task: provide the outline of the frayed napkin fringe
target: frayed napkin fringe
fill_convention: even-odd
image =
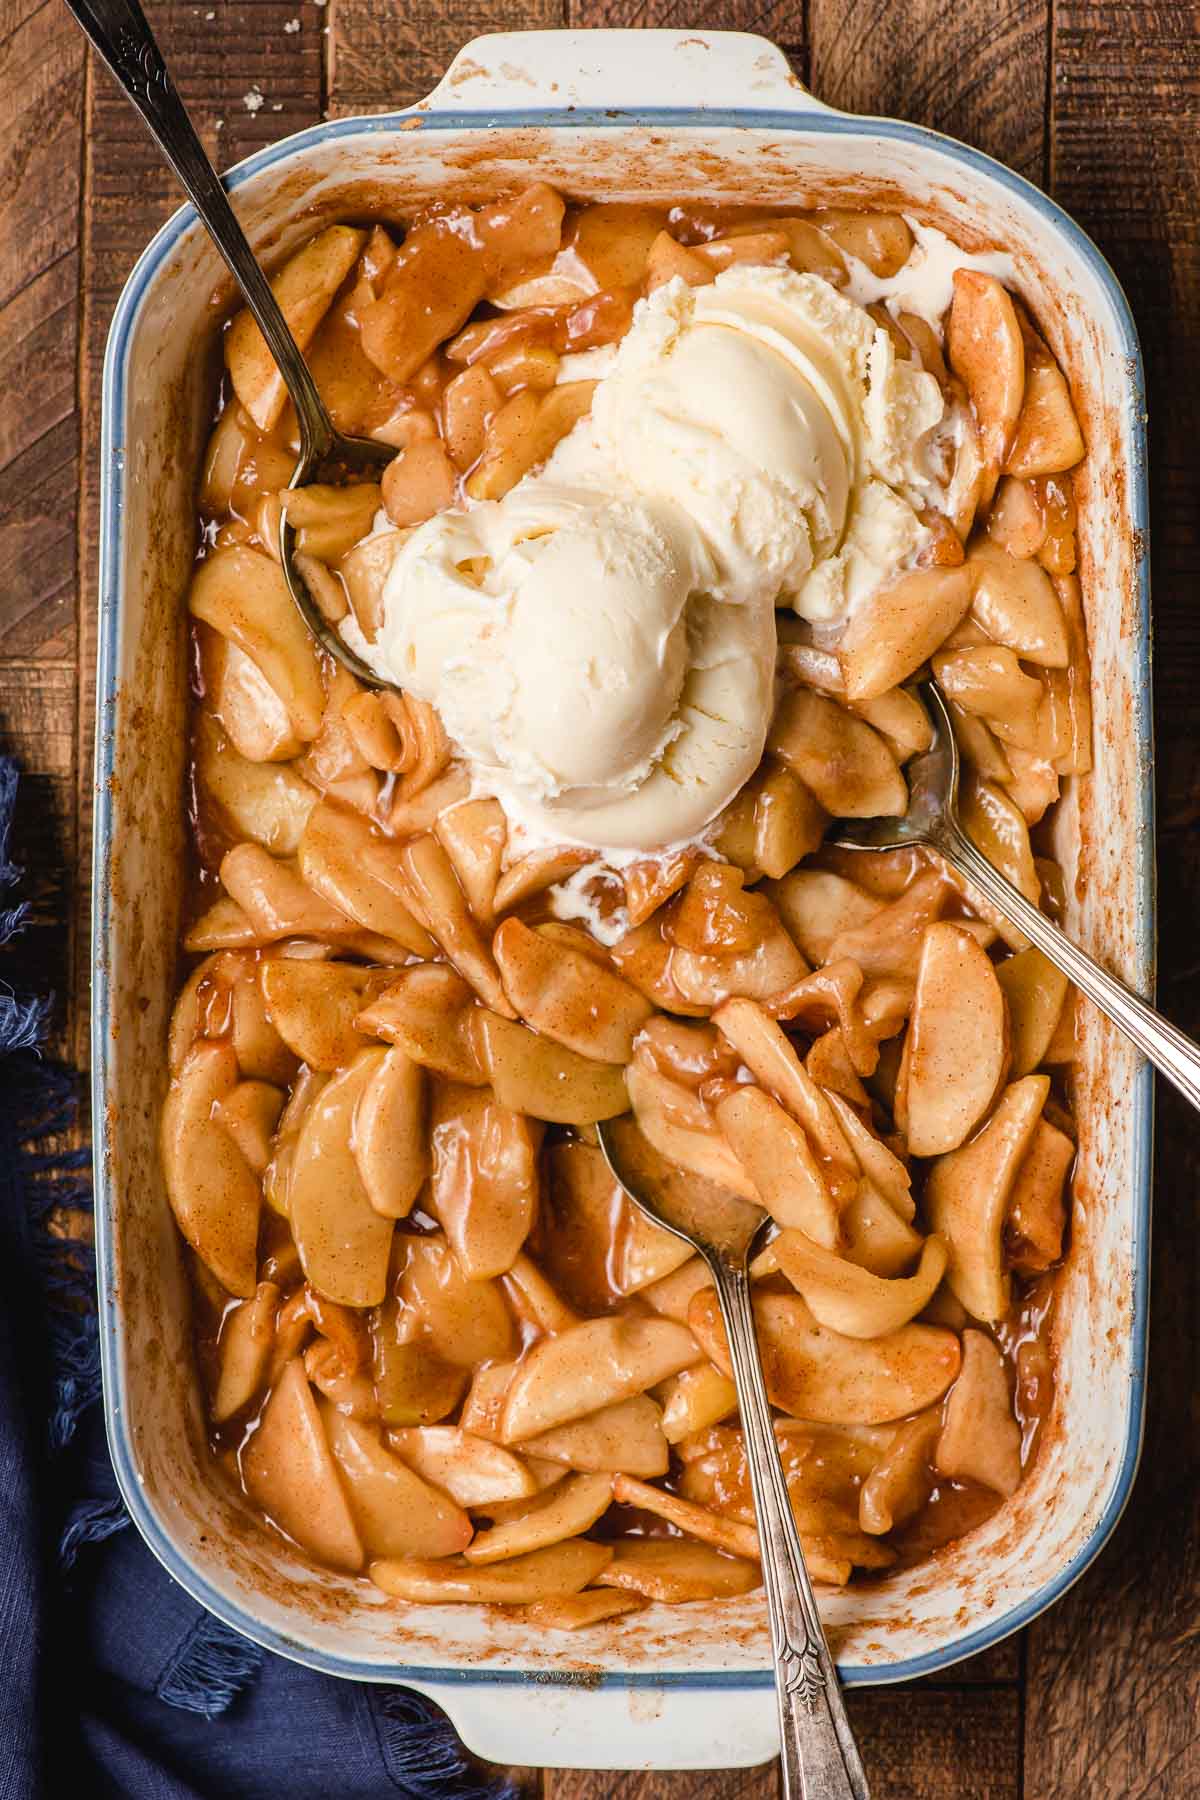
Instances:
[[[211,1719],[219,1717],[258,1674],[264,1658],[262,1648],[237,1633],[207,1611],[200,1616],[156,1686],[156,1696],[166,1704]]]
[[[381,1745],[390,1775],[407,1800],[445,1800],[451,1793],[455,1800],[517,1800],[518,1791],[514,1784],[483,1775],[463,1749],[447,1721],[425,1697],[403,1688],[376,1688],[371,1693]]]
[[[130,1518],[122,1500],[116,1498],[80,1502],[72,1511],[59,1543],[59,1565],[65,1575],[72,1570],[81,1550],[88,1545],[102,1542],[130,1524]]]

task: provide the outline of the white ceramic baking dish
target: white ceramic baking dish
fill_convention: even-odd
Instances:
[[[268,1647],[340,1675],[408,1683],[440,1702],[470,1746],[496,1761],[538,1765],[695,1767],[751,1764],[771,1756],[778,1742],[762,1599],[651,1611],[577,1637],[546,1637],[476,1609],[399,1609],[366,1583],[318,1571],[264,1532],[215,1479],[205,1455],[180,1255],[155,1155],[180,900],[186,671],[183,596],[191,560],[197,457],[211,411],[223,271],[187,207],[163,228],[134,268],[114,316],[105,370],[94,928],[93,1082],[104,1361],[110,1446],[136,1524],[173,1575],[213,1612]],[[434,95],[412,111],[320,125],[249,158],[229,178],[239,213],[262,254],[275,258],[328,221],[380,211],[398,217],[435,198],[484,199],[540,176],[576,197],[679,199],[772,205],[887,204],[945,228],[965,246],[1003,245],[1073,386],[1090,447],[1079,486],[1081,563],[1093,654],[1096,771],[1065,797],[1058,828],[1073,932],[1143,992],[1152,984],[1153,902],[1144,408],[1136,331],[1112,273],[1080,229],[1031,185],[976,152],[921,128],[829,111],[797,84],[779,50],[760,38],[727,33],[597,32],[494,35],[467,45]],[[1095,1013],[1085,1018],[1078,1086],[1080,1141],[1073,1237],[1057,1318],[1058,1394],[1033,1476],[992,1520],[921,1568],[822,1601],[843,1676],[850,1683],[892,1681],[939,1669],[1023,1625],[1077,1577],[1109,1535],[1134,1479],[1145,1367],[1151,1110],[1150,1073]]]

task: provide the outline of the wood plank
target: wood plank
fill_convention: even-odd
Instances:
[[[1019,1732],[1020,1697],[1015,1685],[942,1688],[919,1683],[901,1687],[851,1693],[847,1703],[875,1800],[961,1800],[969,1792],[970,1800],[1018,1800],[1021,1794]],[[777,1764],[758,1769],[616,1774],[592,1771],[546,1771],[544,1800],[776,1800],[780,1791]],[[969,1788],[963,1784],[969,1769]]]
[[[1160,1004],[1193,1037],[1200,1032],[1200,970],[1194,930],[1200,904],[1200,757],[1195,730],[1200,634],[1194,595],[1200,571],[1200,471],[1194,451],[1200,426],[1200,249],[1195,226],[1200,210],[1200,12],[1194,4],[1149,10],[1139,4],[1061,0],[1055,15],[1051,189],[1094,235],[1111,260],[1133,303],[1147,364],[1154,499],[1152,529],[1159,810]],[[1042,1800],[1171,1800],[1200,1791],[1200,1664],[1194,1644],[1200,1610],[1200,1462],[1193,1430],[1200,1348],[1196,1301],[1200,1166],[1193,1113],[1160,1083],[1149,1407],[1141,1472],[1126,1519],[1093,1570],[1029,1634],[1025,1747],[1028,1794]]]
[[[1051,0],[1012,0],[1006,5],[945,4],[945,0],[912,0],[902,7],[873,0],[809,0],[810,84],[820,99],[847,110],[896,116],[931,126],[975,144],[1037,181],[1045,178],[1045,109]]]
[[[543,1800],[543,1788],[544,1774],[543,1770],[519,1766],[498,1766],[479,1760],[477,1765],[485,1779],[489,1778],[501,1789],[505,1783],[509,1784],[514,1800]]]
[[[331,0],[331,48],[327,109],[332,116],[387,110],[420,101],[434,88],[458,50],[472,37],[488,32],[557,28],[566,23],[565,0],[484,0],[475,6],[464,0],[416,0],[416,4],[400,5],[394,0]]]
[[[682,28],[692,30],[734,30],[759,33],[773,39],[787,54],[800,77],[806,80],[807,54],[806,8],[803,0],[693,0],[577,0],[566,0],[568,22],[575,27]],[[663,104],[684,104],[686,95],[663,95]]]
[[[950,1687],[962,1685],[998,1685],[1008,1683],[1019,1684],[1023,1674],[1023,1636],[1018,1633],[1004,1640],[992,1648],[979,1653],[933,1677],[925,1678],[914,1686],[934,1685],[940,1687]]]
[[[79,93],[84,57],[83,39],[65,9],[31,0],[15,0],[0,21],[0,83],[7,101],[0,123],[0,391],[6,398],[0,425],[0,657],[66,658],[73,654],[75,625],[75,515],[78,478],[78,429],[75,408],[79,275],[77,249],[82,147]]]
[[[1020,1693],[1014,1686],[946,1688],[920,1683],[849,1694],[848,1708],[871,1786],[872,1800],[968,1800],[1019,1800],[1022,1793],[1020,1753]],[[1040,1790],[1028,1789],[1029,1800],[1041,1800]]]
[[[657,1771],[622,1773],[603,1771],[547,1770],[544,1777],[544,1800],[776,1800],[780,1792],[777,1763],[759,1769],[670,1772]]]
[[[1100,1561],[1071,1594],[1032,1628],[1025,1726],[1025,1764],[1029,1800],[1181,1800],[1200,1791],[1200,1660],[1197,1651],[1200,1581],[1200,1513],[1194,1476],[1180,1482],[1172,1499],[1148,1466],[1132,1508]]]
[[[80,860],[89,860],[94,711],[96,542],[99,513],[99,431],[102,358],[111,314],[124,279],[153,232],[180,203],[180,191],[138,118],[95,58],[90,56],[86,106],[88,149],[82,251],[84,302],[81,398],[85,428],[80,540],[81,611],[79,736]],[[154,9],[154,27],[178,86],[210,154],[222,168],[282,136],[316,121],[321,113],[325,9],[309,0],[208,0],[207,5],[172,2]],[[83,1067],[87,1058],[87,958],[76,957],[81,974],[76,993],[74,1055]],[[87,933],[86,898],[75,921],[77,935]]]

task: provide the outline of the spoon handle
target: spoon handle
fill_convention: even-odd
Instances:
[[[998,870],[956,824],[949,821],[933,840],[936,849],[957,872],[965,877],[1056,966],[1135,1044],[1184,1097],[1200,1111],[1200,1048],[1118,978],[1109,973],[1069,939]]]
[[[203,148],[138,0],[65,0],[68,7],[126,95],[145,122],[232,273],[282,375],[297,412],[303,449],[318,456],[327,454],[334,440],[334,429],[307,366],[272,291],[232,209],[226,191]]]
[[[776,1689],[779,1707],[784,1800],[869,1800],[867,1783],[842,1700],[836,1670],[826,1644],[789,1499],[759,1357],[746,1266],[714,1255],[709,1259],[727,1333],[742,1422],[761,1545],[763,1574],[776,1667]]]

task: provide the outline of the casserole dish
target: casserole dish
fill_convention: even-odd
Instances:
[[[343,1676],[405,1682],[442,1704],[471,1748],[501,1763],[687,1768],[755,1764],[777,1749],[770,1655],[761,1598],[650,1611],[563,1645],[479,1609],[398,1608],[367,1584],[317,1568],[260,1529],[208,1461],[189,1335],[183,1262],[158,1167],[157,1121],[166,1081],[165,1043],[184,877],[185,593],[194,548],[193,491],[215,381],[217,327],[232,297],[208,240],[185,208],[154,239],[132,274],[114,316],[105,369],[96,851],[93,907],[93,1089],[105,1392],[110,1443],[120,1483],[138,1526],[170,1571],[214,1613],[268,1647]],[[404,215],[436,198],[485,200],[541,177],[577,198],[685,198],[760,205],[883,204],[941,227],[967,249],[1002,245],[1071,384],[1090,451],[1078,481],[1080,560],[1094,669],[1094,773],[1068,788],[1054,827],[1068,887],[1067,928],[1144,992],[1152,982],[1152,831],[1144,412],[1137,336],[1115,278],[1080,230],[1030,185],[978,154],[920,128],[833,113],[804,92],[773,45],[741,34],[599,32],[498,35],[467,45],[431,99],[408,112],[329,122],[260,153],[231,173],[236,206],[259,252],[270,262],[335,218]],[[1049,1604],[1094,1557],[1118,1517],[1137,1465],[1145,1361],[1151,1106],[1150,1073],[1103,1019],[1085,1014],[1075,1079],[1080,1136],[1072,1239],[1056,1314],[1057,1396],[1036,1464],[1014,1498],[969,1536],[923,1564],[824,1600],[834,1650],[847,1682],[889,1681],[928,1673],[1000,1639]]]

